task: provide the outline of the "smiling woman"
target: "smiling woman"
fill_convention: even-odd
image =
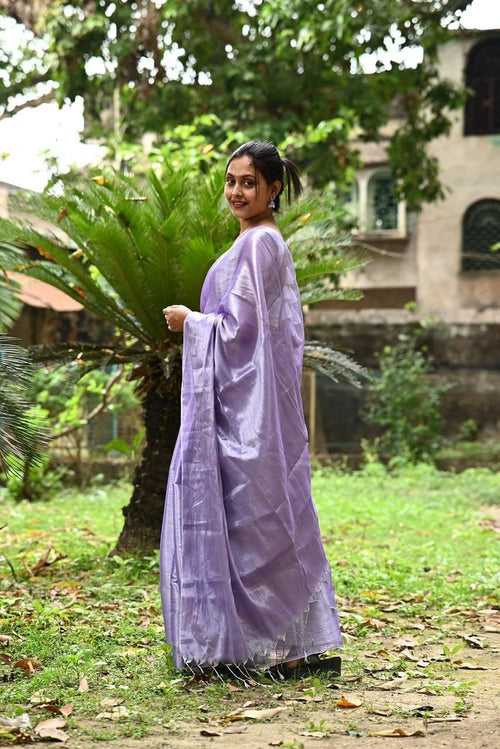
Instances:
[[[225,198],[240,223],[240,233],[231,248],[210,268],[201,290],[200,313],[174,304],[164,310],[170,329],[184,331],[181,403],[181,426],[170,465],[161,537],[161,591],[166,639],[172,646],[175,666],[201,674],[213,669],[230,671],[236,667],[243,676],[269,670],[281,678],[318,669],[340,673],[340,659],[319,657],[327,650],[341,646],[340,628],[330,567],[322,544],[317,513],[312,499],[308,437],[301,396],[304,329],[300,297],[291,253],[273,219],[286,183],[297,194],[302,190],[296,167],[270,143],[249,142],[232,154],[226,171]]]

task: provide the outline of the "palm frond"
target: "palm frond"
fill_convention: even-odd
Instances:
[[[16,293],[19,287],[17,283],[7,278],[0,275],[0,331],[6,331],[18,316],[21,308],[21,304],[18,299]]]
[[[17,296],[19,288],[19,284],[7,276],[7,271],[9,264],[13,262],[13,255],[11,251],[5,250],[0,250],[0,331],[6,331],[18,317],[21,308],[21,304]],[[14,255],[18,260],[21,254],[16,249]]]
[[[319,341],[311,339],[306,339],[304,346],[303,365],[323,374],[335,382],[346,382],[360,389],[361,387],[373,378],[368,369],[359,364],[350,357],[344,353],[336,350]]]
[[[28,394],[33,374],[33,365],[28,352],[13,339],[0,335],[0,468],[2,472],[21,475],[23,461],[28,459],[34,464],[39,461],[39,450],[46,441],[46,436],[30,409],[31,405]]]

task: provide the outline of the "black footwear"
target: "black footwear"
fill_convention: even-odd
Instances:
[[[282,680],[307,676],[320,672],[327,672],[333,676],[341,676],[341,658],[337,656],[322,658],[318,655],[312,655],[305,659],[298,665],[294,667],[288,666],[286,662],[271,667],[266,671],[272,678],[276,678]]]

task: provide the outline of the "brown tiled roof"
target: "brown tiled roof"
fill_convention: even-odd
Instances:
[[[7,276],[19,284],[20,288],[18,292],[19,298],[27,305],[34,307],[51,309],[60,312],[68,312],[79,311],[83,308],[81,304],[60,290],[42,281],[17,272],[7,272]]]

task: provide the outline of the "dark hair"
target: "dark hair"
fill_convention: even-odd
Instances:
[[[231,155],[226,165],[226,173],[232,160],[246,155],[249,156],[254,166],[263,176],[269,185],[276,180],[281,181],[281,188],[275,199],[275,211],[279,211],[280,197],[285,187],[285,177],[286,175],[287,198],[289,204],[292,198],[291,194],[293,189],[294,197],[299,196],[303,190],[297,167],[290,159],[281,157],[275,145],[270,142],[252,140],[239,146]]]

